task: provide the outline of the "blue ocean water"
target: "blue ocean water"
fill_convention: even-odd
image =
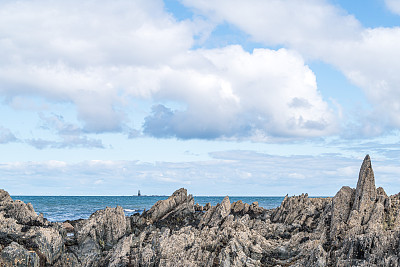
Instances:
[[[159,200],[163,200],[168,198],[168,196],[83,196],[11,196],[14,200],[18,199],[26,203],[31,203],[37,213],[43,213],[45,218],[53,222],[61,222],[67,220],[87,219],[93,213],[97,210],[106,208],[119,206],[123,207],[124,211],[127,216],[131,215],[137,212],[141,213],[144,209],[148,210]],[[240,200],[249,204],[258,201],[259,206],[269,209],[278,207],[281,203],[284,197],[251,197],[247,196],[245,197],[235,196],[230,198],[231,203]],[[194,196],[195,203],[198,203],[203,206],[207,203],[215,205],[223,200],[224,196]]]

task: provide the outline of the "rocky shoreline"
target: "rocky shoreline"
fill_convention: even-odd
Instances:
[[[228,197],[215,206],[194,204],[193,198],[183,187],[172,194],[168,199],[159,201],[149,210],[143,213],[125,217],[122,207],[110,208],[97,211],[85,220],[70,221],[62,223],[51,223],[41,216],[36,214],[31,204],[12,199],[6,191],[0,189],[0,266],[400,266],[400,193],[389,197],[382,188],[376,188],[370,157],[367,155],[362,164],[356,189],[345,186],[341,188],[333,198],[309,198],[307,194],[290,197],[286,196],[279,208],[269,210],[259,207],[257,202],[250,205],[241,201],[231,203]]]

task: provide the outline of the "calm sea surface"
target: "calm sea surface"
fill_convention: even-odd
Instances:
[[[163,200],[168,198],[168,196],[81,196],[11,196],[15,200],[19,199],[26,203],[30,202],[37,213],[43,213],[44,217],[53,222],[61,222],[67,220],[86,219],[97,210],[111,207],[122,206],[127,216],[137,212],[143,212],[144,209],[148,210],[159,200]],[[285,197],[243,197],[238,196],[230,198],[231,203],[240,200],[249,204],[250,204],[258,200],[259,206],[269,209],[278,207],[284,198]],[[215,205],[223,200],[224,197],[212,196],[194,196],[195,203],[198,203],[203,206],[207,203],[211,203],[211,205]]]

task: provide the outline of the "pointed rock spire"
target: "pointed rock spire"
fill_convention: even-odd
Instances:
[[[370,158],[367,154],[360,169],[359,177],[356,190],[356,193],[353,206],[353,210],[357,210],[363,217],[362,224],[369,220],[370,213],[374,203],[376,199],[377,193],[375,185],[375,180]]]

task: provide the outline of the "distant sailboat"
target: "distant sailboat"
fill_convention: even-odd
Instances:
[[[141,193],[139,189],[138,192],[138,196],[141,196]]]

